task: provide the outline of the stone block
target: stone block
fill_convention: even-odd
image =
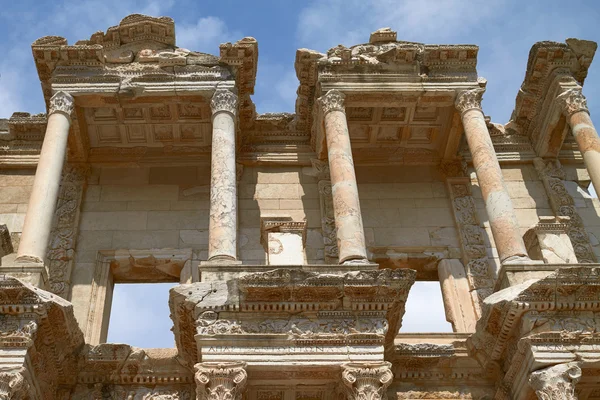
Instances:
[[[434,182],[431,184],[433,197],[438,198],[447,198],[448,196],[447,188],[445,183],[443,182]]]
[[[323,237],[320,229],[307,229],[306,246],[307,249],[316,248],[323,248],[324,246]]]
[[[148,211],[148,229],[154,230],[189,229],[208,229],[209,219],[209,214],[208,210],[189,210],[187,211]]]
[[[22,213],[26,214],[28,207],[28,203],[19,203],[17,209],[17,213]]]
[[[437,227],[433,228],[429,228],[429,234],[432,246],[439,246],[458,247],[460,246],[460,242],[457,230],[453,227]]]
[[[149,169],[145,167],[130,168],[122,167],[105,167],[100,170],[99,183],[101,185],[141,185],[148,184],[149,180]]]
[[[304,184],[300,186],[299,185],[299,190],[300,196],[303,200],[306,199],[319,199],[320,197],[317,184]]]
[[[177,230],[148,230],[146,231],[117,231],[113,233],[112,249],[124,249],[128,250],[135,249],[172,248],[179,248],[179,238],[180,232]]]
[[[256,171],[257,174],[256,181],[257,184],[270,184],[274,183],[283,184],[300,184],[300,171],[281,171],[278,169],[271,168],[270,171],[262,170],[264,171]]]
[[[3,214],[16,213],[20,205],[21,204],[0,204],[0,214]]]
[[[363,226],[367,228],[388,227],[401,227],[403,222],[401,218],[399,210],[394,208],[382,208],[380,209],[366,209],[362,210]]]
[[[188,210],[210,210],[210,203],[209,199],[200,199],[202,200],[180,201],[170,201],[170,210],[181,210],[179,211]]]
[[[83,203],[100,201],[100,197],[102,190],[102,186],[98,185],[88,185],[84,193]]]
[[[5,186],[7,187],[2,187],[0,199],[0,204],[27,203],[31,192],[31,186]]]
[[[148,200],[144,201],[129,201],[127,204],[127,210],[154,211],[169,210],[171,201],[167,200]]]
[[[504,167],[501,169],[504,181],[525,181],[526,179],[523,172],[522,167],[523,166],[520,166],[516,167]]]
[[[301,196],[300,191],[300,185],[296,184],[256,184],[255,188],[254,199],[300,199]]]
[[[454,217],[452,211],[449,206],[445,208],[437,208],[417,209],[417,222],[418,226],[429,226],[433,227],[446,226],[454,226]]]
[[[239,227],[244,227],[248,228],[252,227],[258,229],[260,228],[260,220],[261,212],[258,210],[240,210],[238,213],[238,223]]]
[[[148,212],[144,211],[122,211],[118,212],[83,212],[81,216],[79,229],[83,231],[88,230],[145,230],[147,225]]]
[[[264,250],[264,245],[260,242],[261,238],[260,227],[256,228],[243,228],[239,229],[238,236],[238,244],[239,248],[243,248],[247,250]]]
[[[279,209],[284,210],[320,210],[320,202],[318,199],[308,198],[302,198],[302,200],[279,200]]]
[[[418,199],[415,203],[416,208],[450,208],[451,204],[450,200],[446,198],[425,198],[423,199]]]
[[[100,198],[103,201],[121,201],[170,200],[178,200],[179,194],[179,187],[175,185],[155,185],[133,186],[103,185]]]
[[[392,185],[399,198],[412,198],[416,199],[431,198],[433,197],[433,187],[432,183],[427,182],[423,183],[396,183]]]
[[[166,167],[163,166],[159,167],[151,167],[149,170],[149,177],[148,184],[177,185],[193,185],[198,183],[198,168],[194,166],[180,166]]]
[[[190,246],[195,246],[199,245],[204,246],[208,246],[209,241],[208,240],[209,234],[208,230],[192,229],[194,230],[179,230],[179,243],[189,247]]]
[[[35,169],[28,169],[24,170],[7,170],[1,171],[0,176],[0,187],[21,186],[32,186],[34,181],[35,175]]]
[[[82,252],[96,252],[102,250],[107,250],[112,249],[113,237],[113,231],[80,231],[77,239],[76,250],[78,254]]]
[[[416,203],[415,199],[379,199],[379,208],[392,208],[407,209],[411,209],[416,207],[415,203]],[[362,206],[362,198],[361,200],[361,208]]]
[[[86,202],[82,204],[81,210],[85,212],[94,211],[126,211],[128,203],[124,201],[106,202],[101,202]]]
[[[375,242],[375,246],[430,246],[431,244],[428,228],[374,228]]]
[[[18,232],[22,232],[24,222],[25,214],[19,213],[5,213],[0,215],[0,225],[5,224],[7,227],[10,233]]]

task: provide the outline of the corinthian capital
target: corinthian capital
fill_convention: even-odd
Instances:
[[[469,110],[474,109],[482,110],[481,104],[484,91],[485,93],[485,88],[477,88],[463,91],[459,93],[456,99],[455,104],[456,109],[462,114]]]
[[[391,383],[393,379],[393,375],[391,371],[391,363],[387,362],[356,362],[352,363],[347,363],[342,365],[342,381],[346,387],[347,394],[349,400],[383,400],[387,399],[386,389]]]
[[[565,91],[558,96],[557,99],[563,110],[563,112],[567,117],[575,113],[581,111],[586,111],[589,115],[589,110],[587,106],[587,101],[585,97],[582,93],[581,86],[576,88],[572,88]]]
[[[195,375],[197,398],[199,400],[241,400],[247,383],[246,362],[225,362],[221,363],[215,362],[204,362],[195,365]]]
[[[344,104],[345,100],[345,95],[341,92],[337,90],[333,89],[328,91],[325,95],[319,98],[319,102],[322,108],[324,115],[331,111],[340,111],[345,112],[345,108]]]
[[[225,111],[230,113],[235,116],[237,113],[237,105],[238,97],[234,93],[229,90],[225,89],[217,89],[214,94],[211,100],[211,108],[213,115],[220,111]]]
[[[0,371],[0,399],[22,399],[29,398],[29,382],[24,378],[25,370],[23,367],[15,371]]]
[[[74,108],[74,98],[69,94],[63,91],[59,91],[50,98],[50,102],[48,115],[59,112],[65,115],[70,118]]]
[[[553,366],[531,373],[529,383],[534,390],[539,400],[578,400],[575,391],[575,386],[582,375],[581,369],[577,361]]]

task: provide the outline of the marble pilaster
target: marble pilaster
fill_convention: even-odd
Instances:
[[[582,93],[581,87],[566,90],[558,96],[558,100],[562,107],[568,123],[575,138],[587,169],[593,184],[596,191],[600,190],[600,139],[591,119],[585,96]]]
[[[212,145],[211,168],[210,207],[208,261],[225,262],[237,260],[237,195],[236,172],[236,141],[235,137],[237,106],[237,96],[229,90],[217,89],[214,94],[211,101],[212,117]]]
[[[458,94],[455,104],[456,109],[460,112],[466,137],[479,183],[483,194],[490,225],[501,263],[528,259],[525,245],[521,236],[518,223],[511,199],[504,181],[498,160],[490,137],[481,107],[482,95],[486,89],[478,88],[464,91]]]
[[[72,114],[74,106],[74,98],[69,94],[61,91],[54,94],[50,100],[47,125],[25,219],[16,261],[42,263],[46,254],[53,220],[56,209],[60,183],[67,147],[67,143]]]
[[[364,232],[350,139],[344,104],[344,94],[336,90],[331,90],[319,99],[323,111],[331,181],[337,240],[340,264],[362,262],[367,262],[367,257]]]

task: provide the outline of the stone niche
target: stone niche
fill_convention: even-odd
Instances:
[[[261,241],[267,253],[269,265],[301,265],[306,264],[306,259],[304,250],[306,239],[307,225],[307,221],[293,221],[291,217],[280,217],[266,216],[261,218]]]

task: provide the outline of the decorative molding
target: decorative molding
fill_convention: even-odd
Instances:
[[[481,103],[485,88],[477,88],[463,91],[458,93],[455,103],[455,106],[461,115],[470,110],[476,109],[482,111]]]
[[[575,392],[575,386],[579,381],[582,376],[582,373],[579,362],[571,362],[569,363],[556,365],[535,371],[530,376],[529,383],[534,390],[539,400],[577,400],[577,396]]]
[[[582,87],[577,87],[565,90],[557,96],[557,101],[560,105],[565,116],[569,117],[575,113],[581,111],[585,112],[589,114],[589,109],[587,105],[587,101],[585,97],[582,93]]]
[[[220,363],[204,362],[195,364],[195,379],[197,387],[197,400],[241,400],[245,392],[247,381],[246,362],[226,362]]]
[[[392,383],[393,377],[391,370],[391,362],[356,362],[350,363],[342,364],[342,381],[345,386],[348,400],[387,400],[387,387]]]
[[[63,91],[58,91],[50,98],[48,112],[48,117],[54,113],[59,112],[65,115],[70,119],[74,109],[74,98],[70,94]]]
[[[25,378],[26,370],[23,366],[16,371],[0,371],[0,399],[13,400],[20,400],[31,399],[32,397],[31,389],[29,383]]]
[[[213,116],[217,113],[222,111],[227,112],[231,114],[235,117],[237,114],[237,108],[238,98],[236,94],[229,90],[225,89],[216,89],[210,104]]]
[[[328,91],[327,93],[319,98],[319,103],[322,108],[324,117],[328,113],[332,111],[340,111],[345,113],[345,105],[344,107],[345,99],[345,95],[338,90],[333,89]]]

